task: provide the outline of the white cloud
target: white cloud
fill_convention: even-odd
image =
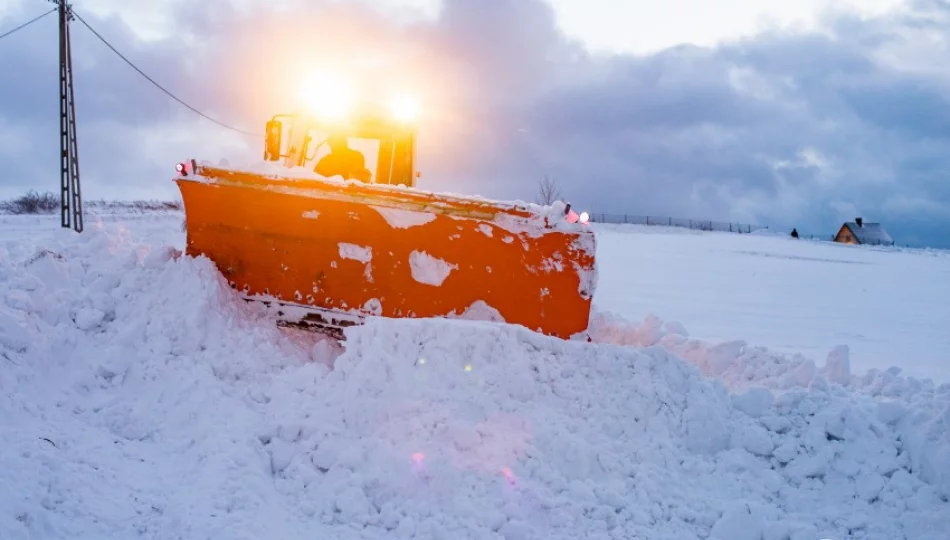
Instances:
[[[566,33],[581,40],[592,50],[599,51],[649,53],[683,43],[711,46],[740,37],[749,36],[764,30],[784,29],[813,30],[818,27],[822,12],[829,9],[852,12],[867,16],[879,15],[901,4],[901,0],[667,0],[660,1],[640,0],[549,0],[556,10],[559,23]]]

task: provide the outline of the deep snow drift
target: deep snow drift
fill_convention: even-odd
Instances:
[[[594,344],[561,341],[490,323],[462,321],[377,321],[349,331],[345,350],[315,336],[272,326],[261,309],[236,299],[208,261],[180,257],[174,245],[144,241],[116,223],[101,228],[90,220],[82,237],[64,231],[0,242],[0,486],[0,539],[197,538],[259,539],[340,538],[514,539],[593,538],[707,539],[945,538],[950,524],[950,388],[886,372],[851,374],[846,350],[836,350],[826,363],[784,358],[737,342],[715,346],[688,338],[682,325],[650,318],[637,325],[600,311],[592,318]],[[177,234],[178,220],[163,225]]]

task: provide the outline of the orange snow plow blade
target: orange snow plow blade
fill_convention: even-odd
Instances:
[[[502,321],[566,339],[586,331],[596,282],[594,233],[584,225],[567,221],[563,205],[544,208],[437,194],[404,187],[320,179],[301,179],[196,165],[195,169],[176,178],[186,210],[187,255],[209,257],[229,282],[247,298],[278,303],[290,320],[314,316],[324,325],[340,327],[358,323],[365,317],[452,317]]]

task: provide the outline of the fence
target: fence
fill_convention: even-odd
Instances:
[[[747,234],[760,227],[747,224],[667,217],[630,215],[625,214],[589,213],[591,222],[614,224],[631,224],[688,228],[696,230],[743,233]]]
[[[805,234],[799,233],[799,239],[806,240],[829,241],[833,242],[836,235],[834,234],[817,235],[813,234]]]

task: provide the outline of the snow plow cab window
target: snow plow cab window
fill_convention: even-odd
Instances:
[[[400,184],[412,187],[414,183],[412,136],[408,135],[396,137],[343,137],[337,134],[336,137],[345,140],[348,148],[358,152],[362,155],[365,168],[369,171],[369,182],[384,184]],[[308,166],[315,168],[323,158],[331,154],[332,150],[330,140],[335,134],[311,130],[309,133],[312,149],[307,157]]]
[[[314,149],[307,160],[311,168],[317,167],[325,157],[329,156],[333,150],[330,140],[335,138],[344,141],[348,149],[359,153],[363,159],[363,164],[370,176],[363,181],[375,183],[379,182],[378,166],[380,144],[380,140],[352,137],[334,137],[327,133],[314,132],[310,134]],[[382,178],[384,183],[386,178]]]

